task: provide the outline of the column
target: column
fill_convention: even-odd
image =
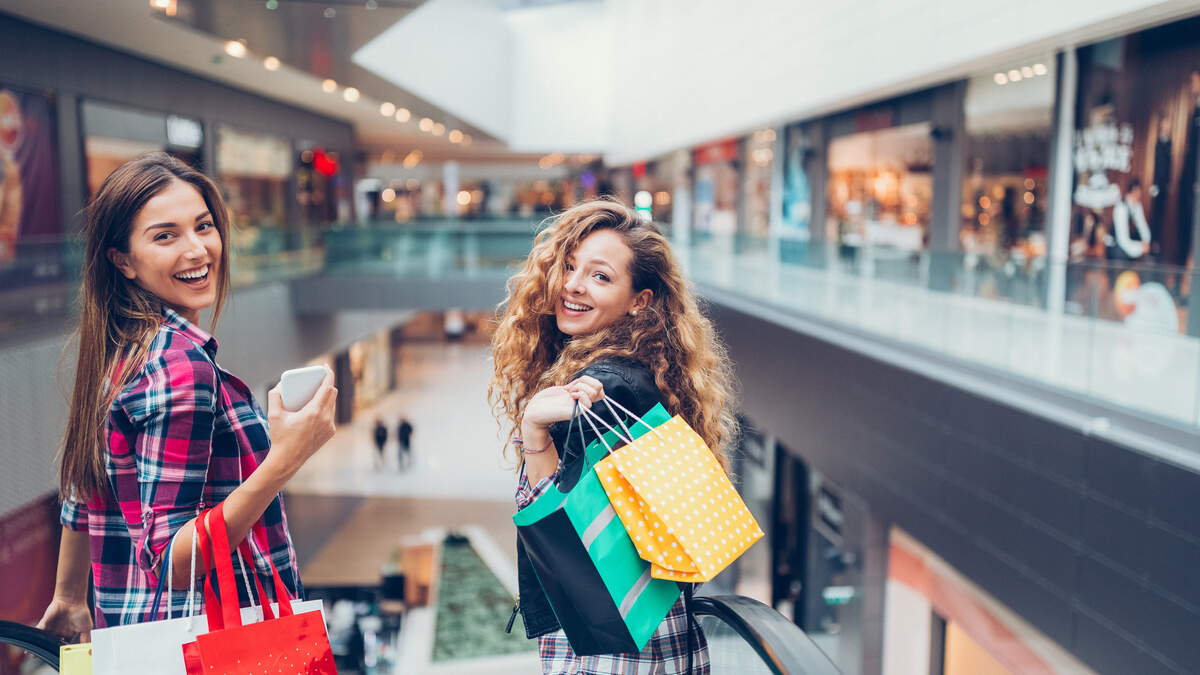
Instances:
[[[928,248],[930,257],[929,286],[932,290],[951,291],[959,261],[960,243],[962,178],[966,151],[966,134],[964,104],[967,84],[964,79],[944,86],[934,92],[932,128],[933,148],[933,199]]]

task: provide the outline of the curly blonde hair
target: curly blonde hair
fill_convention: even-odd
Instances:
[[[591,362],[608,357],[626,357],[648,367],[670,413],[681,415],[704,440],[722,466],[729,470],[728,449],[736,433],[733,380],[727,355],[709,320],[702,314],[690,283],[684,277],[665,237],[622,204],[607,199],[580,203],[558,216],[551,225],[539,233],[522,270],[508,281],[506,299],[499,307],[492,344],[493,372],[487,395],[498,420],[509,422],[511,433],[517,430],[529,399],[545,387],[565,384]],[[612,230],[620,235],[633,253],[630,271],[634,292],[650,289],[654,295],[646,308],[595,333],[574,338],[558,330],[555,313],[564,283],[564,271],[570,256],[585,238],[598,230]]]

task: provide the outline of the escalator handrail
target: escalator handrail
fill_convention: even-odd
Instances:
[[[64,643],[51,633],[22,624],[10,621],[0,620],[0,644],[11,644],[32,654],[57,671],[60,664],[59,658],[60,648]]]
[[[773,673],[780,675],[840,675],[840,671],[803,630],[772,608],[756,600],[744,596],[720,595],[716,596],[698,596],[694,598],[694,613],[699,616],[712,616],[720,620],[731,628],[751,646]]]

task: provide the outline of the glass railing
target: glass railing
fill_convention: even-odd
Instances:
[[[696,236],[676,251],[692,279],[708,287],[931,350],[1191,428],[1200,423],[1200,317],[1190,315],[1196,272],[1170,266],[1091,259],[1055,264],[1041,257],[952,253],[832,245],[798,240]],[[312,275],[505,278],[525,259],[541,219],[392,222],[329,228],[301,247],[291,249],[260,237],[255,246],[234,251],[233,276],[235,287]],[[71,321],[81,261],[78,246],[61,240],[27,245],[12,261],[0,263],[0,339],[37,331],[64,331]]]
[[[1173,266],[1089,259],[1056,265],[1041,258],[991,258],[970,253],[934,254],[924,251],[873,250],[806,243],[728,240],[700,240],[679,252],[694,280],[721,290],[996,369],[1163,420],[1193,426],[1200,424],[1200,341],[1197,317],[1189,316],[1196,272]]]

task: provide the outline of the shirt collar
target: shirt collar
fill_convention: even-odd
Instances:
[[[164,305],[162,309],[162,324],[183,335],[209,353],[210,357],[215,357],[218,345],[215,337],[195,324],[189,321],[176,311]]]

